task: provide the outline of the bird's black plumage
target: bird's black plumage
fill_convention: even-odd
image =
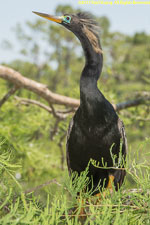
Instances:
[[[116,190],[122,185],[125,175],[125,170],[119,168],[121,167],[120,156],[121,151],[124,161],[126,157],[127,144],[125,134],[124,126],[121,120],[120,120],[113,107],[97,87],[97,81],[99,78],[101,73],[103,62],[103,56],[99,38],[99,28],[96,22],[89,13],[67,14],[61,17],[57,17],[46,14],[35,12],[36,14],[45,18],[56,22],[64,26],[75,34],[82,44],[86,60],[85,65],[80,78],[80,105],[71,121],[68,131],[67,144],[67,161],[69,172],[70,174],[75,171],[80,175],[81,172],[85,170],[91,159],[96,160],[102,168],[98,168],[91,164],[89,166],[89,170],[88,174],[90,181],[88,185],[88,189],[92,189],[94,194],[96,194],[95,188],[99,185],[100,188],[109,186],[109,178],[111,174],[114,178],[114,183]],[[104,164],[109,168],[104,169]]]
[[[82,45],[85,54],[86,60],[85,66],[82,72],[80,80],[80,105],[70,123],[67,140],[67,162],[70,175],[75,170],[79,174],[86,169],[90,159],[93,159],[97,161],[102,168],[105,164],[109,167],[116,167],[116,163],[119,167],[119,160],[120,149],[121,149],[123,158],[125,159],[127,146],[123,122],[120,120],[113,107],[100,91],[97,87],[97,81],[100,75],[102,69],[103,57],[98,35],[98,25],[88,14],[80,13],[72,16],[72,24],[65,26],[75,34],[79,39]],[[98,191],[94,191],[97,185],[101,187],[107,187],[109,175],[111,174],[115,177],[114,182],[116,190],[122,185],[125,174],[125,170],[119,169],[106,169],[98,168],[91,164],[89,166],[89,171],[88,175],[92,182],[88,184],[88,188],[93,188],[93,195]],[[113,163],[111,151],[115,156],[116,154],[115,165]]]

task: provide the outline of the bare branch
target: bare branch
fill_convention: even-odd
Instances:
[[[57,118],[56,119],[53,129],[50,130],[50,138],[52,141],[55,135],[58,131],[58,128],[60,120],[61,119]]]
[[[0,65],[0,78],[2,78],[8,81],[21,88],[24,88],[35,93],[40,96],[44,99],[50,104],[56,104],[69,106],[74,107],[78,107],[80,102],[79,100],[71,98],[57,94],[54,93],[49,90],[46,85],[39,83],[33,80],[27,78],[23,76],[18,72],[10,68]]]
[[[61,156],[61,169],[64,170],[64,163],[65,159],[63,145],[63,140],[64,140],[66,136],[66,132],[64,132],[64,133],[60,138],[58,145],[60,150]]]
[[[15,86],[9,90],[0,101],[0,108],[9,98],[9,97],[13,95],[18,89],[18,88],[19,87]]]
[[[27,190],[23,193],[26,194],[33,193],[34,192],[41,189],[42,188],[47,186],[53,183],[59,186],[63,186],[61,184],[56,181],[56,179],[52,179],[54,180],[47,181],[46,183],[42,184],[30,189]]]
[[[50,113],[52,113],[52,108],[47,106],[47,105],[44,104],[36,100],[31,99],[23,98],[16,96],[13,97],[20,102],[22,104],[27,105],[32,104],[38,106],[42,108]],[[55,110],[57,114],[69,114],[76,111],[76,108],[70,108],[72,109],[62,110],[57,110],[57,111]]]
[[[61,115],[58,113],[56,111],[52,104],[50,104],[50,105],[52,112],[53,116],[56,118],[61,120],[62,119],[66,118],[66,115]]]
[[[121,111],[119,110],[125,109],[130,107],[134,107],[139,105],[144,104],[148,101],[150,101],[150,96],[144,96],[142,97],[137,99],[131,100],[125,102],[119,103],[115,105],[114,106],[114,107],[116,111]]]
[[[52,109],[46,105],[38,101],[31,99],[22,98],[17,96],[14,96],[14,98],[22,104],[27,105],[31,104],[36,105],[42,108],[50,113],[52,113]]]

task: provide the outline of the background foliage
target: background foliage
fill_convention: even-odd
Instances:
[[[68,209],[74,206],[75,202],[81,206],[81,202],[77,203],[75,197],[75,192],[70,183],[68,176],[65,159],[65,137],[70,118],[60,121],[53,117],[53,115],[36,106],[19,104],[17,100],[12,97],[0,108],[0,174],[1,178],[0,187],[0,224],[79,224],[78,218],[69,216]],[[20,45],[20,54],[24,56],[21,60],[17,59],[7,64],[25,76],[46,84],[54,92],[79,99],[79,84],[80,74],[84,64],[84,56],[79,42],[72,33],[59,26],[37,18],[34,22],[27,21],[26,24],[17,24],[15,31],[16,37]],[[150,122],[150,104],[140,105],[140,106],[127,109],[120,112],[120,116],[123,120],[125,124],[129,147],[128,174],[125,184],[120,192],[115,194],[111,197],[102,200],[102,206],[98,207],[91,203],[88,210],[89,214],[86,224],[90,222],[94,224],[117,224],[149,224],[150,222],[148,215],[150,207],[149,195],[146,190],[149,189],[149,169],[148,162],[149,158],[150,136],[149,128]],[[125,35],[119,32],[110,32],[110,21],[105,17],[96,18],[101,28],[101,41],[104,53],[104,65],[101,77],[98,82],[98,86],[111,103],[117,103],[136,98],[137,94],[140,96],[143,92],[149,91],[150,87],[150,35],[143,32],[135,34],[131,36]],[[17,96],[43,101],[40,97],[28,91],[22,89],[17,92]],[[132,207],[127,205],[127,194],[122,192],[128,188],[137,188],[143,192],[131,193]],[[56,14],[79,11],[68,5],[64,6],[59,5],[56,9]],[[13,85],[0,79],[0,94],[1,98],[8,90]],[[54,179],[58,180],[40,188],[35,189],[32,195],[23,193],[29,189]],[[5,39],[5,47],[9,47],[14,45]]]

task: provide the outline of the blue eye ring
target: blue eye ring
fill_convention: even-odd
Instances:
[[[63,21],[68,24],[71,22],[71,17],[69,16],[64,16],[64,20]]]

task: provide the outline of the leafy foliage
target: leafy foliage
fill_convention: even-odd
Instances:
[[[109,191],[104,193],[101,193],[101,198],[100,200],[95,197],[91,197],[90,192],[86,192],[86,196],[82,191],[87,181],[86,170],[79,179],[75,174],[73,182],[67,178],[61,184],[57,193],[52,197],[50,189],[47,192],[46,197],[46,201],[42,203],[42,199],[40,195],[35,194],[37,187],[29,192],[23,192],[18,182],[12,174],[18,169],[18,165],[14,164],[11,164],[10,152],[7,152],[0,155],[0,159],[1,167],[8,172],[5,178],[8,182],[10,175],[11,181],[4,187],[4,179],[2,179],[0,187],[1,191],[0,224],[15,224],[13,225],[22,224],[82,224],[84,220],[84,224],[123,224],[147,224],[150,222],[149,218],[150,204],[149,192],[150,186],[150,167],[148,166],[148,162],[137,164],[135,159],[131,164],[131,168],[127,167],[127,171],[134,179],[137,185],[138,189],[126,190],[121,189],[119,192],[114,192],[112,196]],[[6,141],[1,139],[1,150],[5,151]],[[14,194],[14,190],[19,185],[19,191]],[[80,190],[80,197],[77,201],[76,195]],[[84,212],[86,216],[80,214],[82,208],[84,208]],[[5,187],[5,196],[3,193]]]

